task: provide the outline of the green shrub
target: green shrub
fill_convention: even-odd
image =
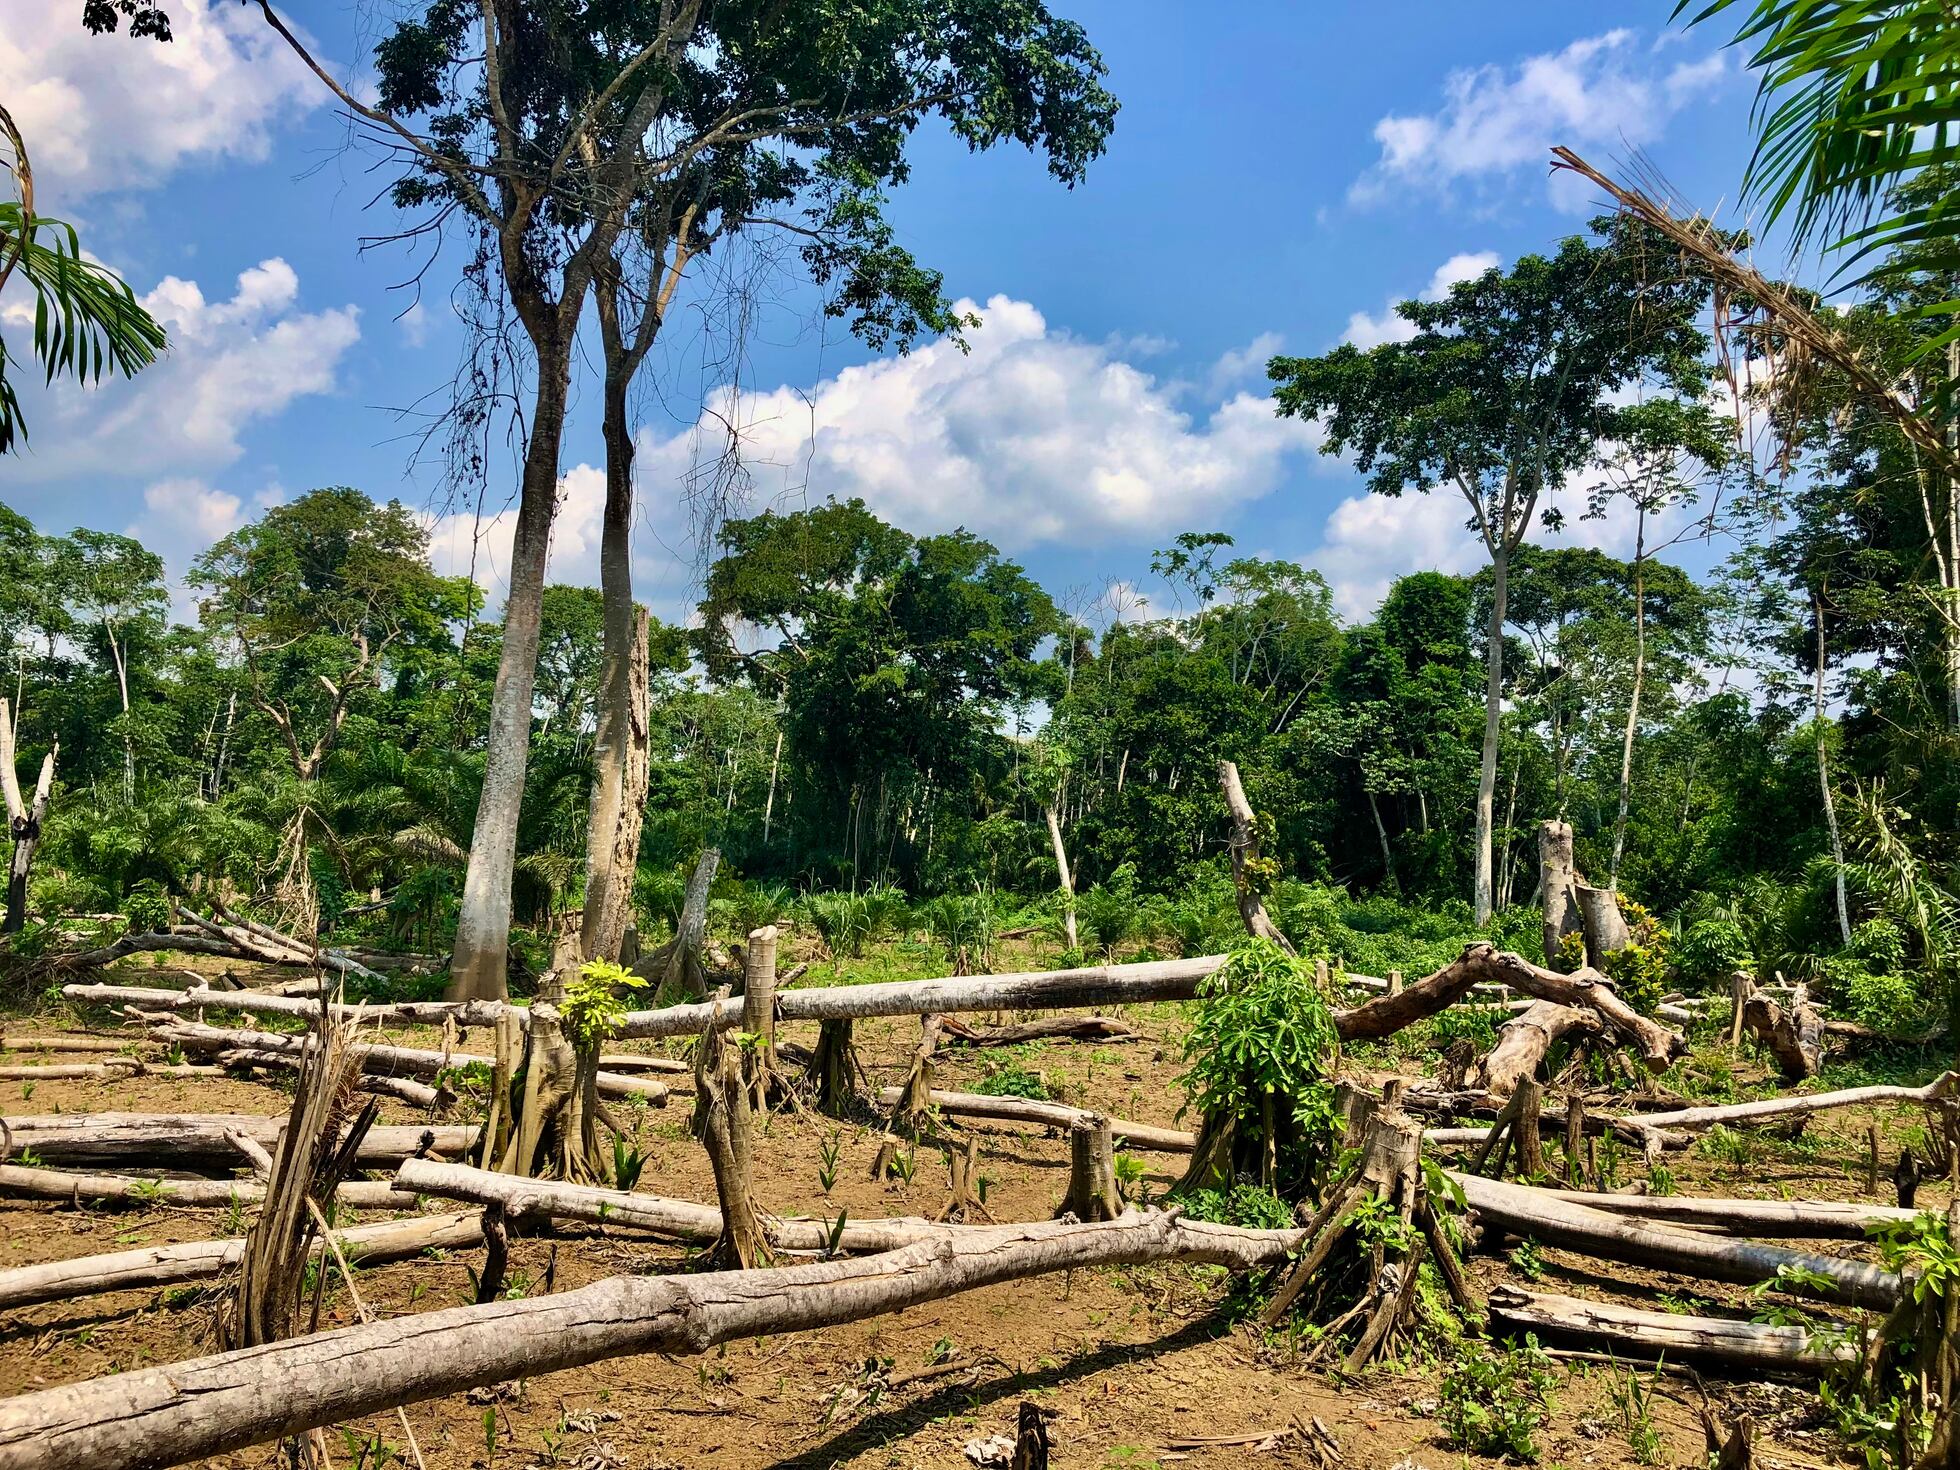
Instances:
[[[1922,1030],[1927,1018],[1927,1007],[1911,976],[1893,973],[1878,973],[1858,967],[1851,967],[1842,975],[1833,976],[1835,996],[1855,1020],[1883,1034],[1906,1035]]]
[[[1725,986],[1734,971],[1751,969],[1754,962],[1746,934],[1733,918],[1723,915],[1698,920],[1688,925],[1675,948],[1673,959],[1674,974],[1682,985],[1696,989]]]
[[[1438,1013],[1429,1021],[1429,1032],[1436,1049],[1440,1050],[1459,1038],[1469,1039],[1480,1055],[1489,1051],[1496,1043],[1501,1016],[1508,1020],[1508,1013],[1492,1006],[1456,1004]]]
[[[1880,974],[1897,973],[1906,966],[1906,936],[1902,929],[1888,917],[1875,916],[1854,927],[1846,952],[1857,959],[1867,970]]]
[[[146,879],[137,883],[123,901],[121,909],[130,933],[166,932],[170,927],[172,912],[171,901],[160,882],[154,879]]]
[[[1443,1378],[1439,1411],[1453,1447],[1472,1453],[1535,1462],[1540,1454],[1534,1437],[1546,1418],[1549,1392],[1555,1380],[1551,1361],[1533,1337],[1527,1336],[1523,1344],[1506,1349],[1466,1344],[1463,1358]]]
[[[990,969],[996,933],[996,903],[990,894],[978,892],[971,894],[946,894],[918,906],[914,916],[941,947],[948,962],[957,965],[963,962],[974,970]]]
[[[1043,1073],[1025,1068],[1017,1063],[1009,1062],[995,1066],[974,1088],[978,1093],[991,1096],[1016,1097],[1033,1100],[1046,1100],[1050,1096]]]
[[[1142,928],[1143,909],[1135,888],[1136,871],[1133,864],[1125,863],[1114,870],[1107,884],[1098,883],[1077,896],[1077,912],[1079,931],[1085,947],[1094,949],[1106,957],[1113,956],[1118,946],[1138,935]]]
[[[1296,1224],[1292,1211],[1285,1201],[1272,1191],[1253,1184],[1239,1183],[1228,1189],[1204,1189],[1191,1191],[1178,1197],[1184,1212],[1193,1218],[1220,1224],[1259,1229],[1288,1229]]]

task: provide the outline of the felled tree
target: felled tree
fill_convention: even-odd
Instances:
[[[1229,1188],[1243,1177],[1289,1196],[1316,1191],[1334,1135],[1332,1079],[1340,1053],[1332,1010],[1317,985],[1312,959],[1289,955],[1267,940],[1254,940],[1238,951],[1200,986],[1198,1019],[1185,1045],[1191,1066],[1182,1079],[1192,1108],[1202,1116],[1196,1149],[1179,1191]]]

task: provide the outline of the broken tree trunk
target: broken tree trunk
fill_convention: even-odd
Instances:
[[[1507,1284],[1493,1289],[1489,1301],[1492,1324],[1513,1334],[1532,1333],[1545,1340],[1602,1346],[1616,1355],[1690,1362],[1748,1373],[1767,1372],[1816,1376],[1857,1361],[1858,1348],[1836,1336],[1826,1337],[1803,1328],[1651,1311],[1524,1289]]]
[[[872,1178],[882,1180],[892,1174],[901,1135],[915,1138],[930,1106],[934,1071],[933,1059],[939,1033],[940,1015],[930,1014],[921,1017],[921,1035],[906,1082],[896,1092],[885,1127],[884,1136],[872,1167]]]
[[[383,1320],[252,1349],[125,1373],[0,1400],[0,1466],[7,1470],[133,1470],[178,1464],[475,1387],[636,1353],[697,1354],[726,1341],[817,1329],[886,1314],[1002,1282],[1098,1266],[1186,1260],[1248,1271],[1282,1263],[1301,1237],[1299,1231],[1245,1232],[1168,1214],[1132,1214],[1115,1221],[946,1229],[940,1238],[881,1255],[787,1267],[768,1274],[730,1272],[671,1277],[615,1277],[572,1291]]]
[[[784,1070],[776,1044],[777,928],[766,925],[750,932],[744,954],[743,1031],[748,1038],[742,1047],[741,1068],[751,1110],[762,1112],[777,1103],[797,1104],[794,1087]]]
[[[1703,1198],[1694,1196],[1635,1195],[1564,1190],[1551,1192],[1559,1198],[1614,1214],[1685,1224],[1748,1237],[1793,1239],[1804,1238],[1866,1240],[1874,1228],[1911,1222],[1918,1217],[1915,1210],[1842,1202]]]
[[[682,909],[674,937],[635,968],[635,973],[654,980],[663,992],[705,996],[709,990],[703,956],[706,941],[709,892],[722,855],[717,847],[704,848],[686,886]]]
[[[1296,951],[1270,918],[1261,897],[1271,878],[1271,866],[1260,854],[1257,820],[1244,791],[1236,764],[1228,760],[1218,761],[1218,778],[1232,825],[1228,845],[1239,914],[1250,936],[1272,943],[1289,955]]]
[[[752,1192],[752,1116],[740,1059],[716,1029],[705,1031],[697,1060],[696,1085],[700,1108],[699,1128],[712,1164],[723,1227],[713,1250],[713,1260],[722,1268],[748,1270],[767,1264],[772,1254]]]
[[[6,910],[0,933],[20,933],[24,926],[27,912],[28,878],[50,800],[58,751],[58,742],[50,746],[41,765],[31,804],[23,800],[16,770],[15,726],[12,711],[6,699],[0,699],[0,790],[3,794],[13,844],[8,875]]]
[[[0,1271],[0,1310],[93,1295],[218,1279],[239,1268],[245,1259],[245,1237],[174,1245],[154,1246]],[[465,1248],[480,1241],[479,1215],[475,1212],[379,1223],[338,1232],[337,1239],[350,1262],[376,1263],[413,1258],[433,1249]],[[317,1259],[325,1249],[322,1241],[314,1237],[306,1248],[308,1258]]]
[[[1462,1188],[1469,1208],[1484,1222],[1517,1236],[1529,1236],[1544,1244],[1627,1263],[1749,1285],[1778,1280],[1779,1267],[1800,1268],[1825,1280],[1825,1292],[1854,1305],[1888,1308],[1897,1303],[1903,1286],[1898,1275],[1866,1264],[1837,1257],[1809,1255],[1755,1242],[1720,1238],[1612,1214],[1561,1198],[1558,1192],[1504,1183],[1473,1174],[1452,1172],[1450,1177]]]
[[[1762,991],[1750,993],[1743,1006],[1741,1024],[1773,1055],[1784,1078],[1792,1082],[1812,1079],[1821,1071],[1824,1031],[1823,1017],[1809,1001],[1807,988],[1799,984],[1791,997],[1788,1012]]]
[[[1472,1076],[1492,1097],[1510,1097],[1522,1080],[1536,1076],[1555,1044],[1573,1035],[1596,1036],[1602,1028],[1596,1013],[1548,1001],[1537,1001],[1531,1008],[1510,1020],[1500,1030],[1498,1040]]]
[[[844,1120],[850,1116],[869,1082],[853,1045],[853,1022],[848,1018],[820,1022],[818,1043],[811,1056],[809,1075],[816,1094],[818,1110],[830,1117]]]
[[[1562,943],[1568,934],[1583,932],[1577,904],[1572,828],[1562,821],[1548,820],[1539,822],[1538,837],[1541,876],[1540,880],[1544,917],[1542,939],[1545,963],[1549,968],[1558,965]]]
[[[1090,1111],[1046,1100],[934,1090],[928,1094],[928,1106],[945,1116],[1020,1122],[1067,1130],[1093,1115]],[[1131,1147],[1160,1152],[1189,1153],[1194,1149],[1197,1135],[1188,1132],[1112,1118],[1109,1123],[1115,1135]],[[890,1108],[899,1102],[903,1090],[893,1087],[880,1092],[880,1104]]]
[[[1631,934],[1620,909],[1616,893],[1611,888],[1595,888],[1579,883],[1575,887],[1585,944],[1587,964],[1595,970],[1603,969],[1606,955],[1628,947],[1632,942]]]
[[[1496,979],[1525,995],[1566,1005],[1588,1007],[1597,1012],[1609,1030],[1634,1049],[1647,1069],[1658,1074],[1688,1050],[1685,1037],[1636,1012],[1621,999],[1606,976],[1591,967],[1568,976],[1536,966],[1514,954],[1494,951],[1489,945],[1473,945],[1464,953],[1467,960],[1474,951],[1483,950],[1484,978]]]

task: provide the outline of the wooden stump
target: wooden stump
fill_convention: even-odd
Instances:
[[[847,1119],[855,1113],[868,1086],[868,1080],[853,1045],[853,1020],[845,1019],[821,1021],[818,1041],[809,1065],[809,1078],[814,1088],[818,1110],[832,1118]]]
[[[1112,1220],[1122,1215],[1123,1205],[1115,1175],[1113,1133],[1108,1119],[1101,1115],[1092,1115],[1070,1129],[1070,1177],[1067,1195],[1057,1213],[1086,1221]]]
[[[906,1081],[901,1087],[887,1123],[885,1135],[873,1164],[872,1177],[881,1180],[890,1176],[900,1136],[916,1138],[919,1126],[930,1108],[934,1077],[933,1058],[938,1039],[941,1017],[935,1013],[921,1017],[921,1038],[915,1049],[912,1066]]]
[[[1806,986],[1797,986],[1787,1013],[1764,992],[1754,992],[1744,1002],[1741,1023],[1772,1054],[1786,1080],[1799,1081],[1815,1078],[1822,1066],[1823,1018],[1809,1000]]]
[[[776,1041],[776,1011],[778,931],[773,924],[750,932],[744,958],[744,985],[741,1029],[748,1039],[743,1046],[743,1072],[750,1105],[754,1111],[766,1111],[774,1102],[800,1106],[793,1085],[784,1070]]]
[[[1544,1088],[1534,1079],[1526,1078],[1519,1084],[1487,1135],[1472,1164],[1472,1172],[1502,1178],[1508,1164],[1523,1180],[1534,1181],[1546,1175],[1540,1124]]]
[[[697,1057],[696,1083],[701,1115],[701,1137],[710,1155],[722,1220],[722,1232],[710,1254],[717,1269],[752,1269],[769,1263],[773,1255],[752,1192],[752,1116],[740,1058],[724,1041],[721,1032],[711,1024],[705,1032]],[[718,1003],[728,998],[725,986],[714,996]]]
[[[1541,875],[1540,883],[1544,915],[1542,937],[1545,965],[1555,967],[1560,963],[1562,943],[1566,936],[1582,930],[1575,891],[1576,884],[1572,828],[1562,821],[1548,820],[1539,823],[1538,836]]]

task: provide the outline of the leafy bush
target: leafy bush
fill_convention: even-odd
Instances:
[[[1113,956],[1118,946],[1138,935],[1142,928],[1143,911],[1135,889],[1136,871],[1133,864],[1125,863],[1115,869],[1107,885],[1099,883],[1077,896],[1077,914],[1080,933],[1086,947],[1099,951],[1105,958]]]
[[[822,893],[813,892],[803,895],[798,906],[831,955],[837,958],[860,956],[871,936],[870,920],[864,898],[857,894],[837,892]]]
[[[1265,1146],[1263,1113],[1269,1098],[1278,1107],[1272,1148],[1289,1180],[1313,1179],[1324,1168],[1334,1135],[1332,1079],[1339,1060],[1339,1042],[1329,1004],[1316,985],[1312,961],[1291,956],[1269,942],[1255,941],[1235,952],[1225,964],[1200,984],[1198,1014],[1184,1047],[1191,1064],[1181,1079],[1191,1107],[1207,1118],[1234,1119],[1239,1140]]]
[[[164,932],[170,928],[172,908],[170,899],[161,883],[154,879],[146,879],[135,884],[121,905],[121,912],[127,921],[128,931],[132,933]]]
[[[1878,973],[1854,967],[1834,986],[1838,999],[1853,1019],[1883,1034],[1906,1035],[1922,1029],[1927,1017],[1927,1008],[1911,976],[1892,973]]]
[[[1458,1038],[1468,1038],[1481,1056],[1496,1044],[1501,1015],[1507,1018],[1509,1014],[1491,1006],[1456,1004],[1438,1013],[1429,1021],[1429,1035],[1439,1050]]]
[[[1893,974],[1903,970],[1906,962],[1906,937],[1904,931],[1888,917],[1875,916],[1854,927],[1845,952],[1857,959],[1867,970],[1879,974]]]
[[[1548,1394],[1555,1380],[1551,1361],[1533,1337],[1529,1337],[1507,1349],[1466,1345],[1464,1355],[1442,1380],[1439,1412],[1453,1446],[1474,1454],[1499,1456],[1532,1463],[1539,1457],[1535,1436],[1546,1418]]]
[[[1028,1069],[1013,1061],[996,1066],[976,1086],[975,1090],[983,1095],[1023,1098],[1033,1100],[1045,1100],[1050,1096],[1042,1073]]]
[[[1187,1192],[1179,1197],[1184,1212],[1193,1218],[1210,1222],[1247,1228],[1268,1229],[1291,1229],[1296,1223],[1288,1204],[1272,1191],[1253,1184],[1239,1183],[1228,1189],[1204,1189]]]
[[[1685,987],[1699,988],[1725,986],[1732,972],[1750,969],[1754,962],[1747,937],[1740,924],[1730,917],[1723,915],[1696,920],[1687,926],[1675,948],[1673,961],[1674,975]]]
[[[914,915],[930,935],[942,948],[949,963],[965,963],[982,971],[991,966],[992,952],[997,932],[995,902],[985,891],[971,894],[946,894],[920,905]]]
[[[643,988],[646,982],[615,962],[595,960],[584,964],[568,983],[560,1009],[566,1036],[579,1051],[590,1052],[612,1037],[628,1008],[623,993]]]
[[[911,913],[904,890],[892,885],[880,884],[866,889],[861,898],[867,941],[874,943],[901,934],[911,924]]]

